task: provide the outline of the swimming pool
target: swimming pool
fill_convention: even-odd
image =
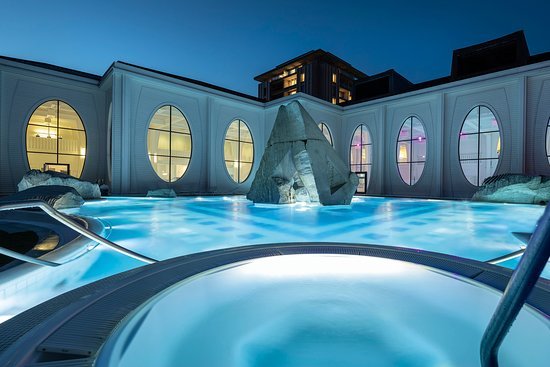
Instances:
[[[88,201],[80,209],[64,211],[68,213],[99,218],[106,225],[110,240],[149,257],[161,259],[210,250],[237,246],[283,242],[325,242],[364,243],[417,248],[485,261],[518,250],[522,244],[510,232],[531,232],[545,208],[539,206],[494,204],[434,200],[394,199],[371,197],[354,198],[351,206],[255,205],[241,196],[229,197],[182,197],[174,199],[136,198],[114,197],[99,201]],[[24,284],[17,284],[9,289],[0,289],[0,317],[5,319],[51,297],[101,278],[142,265],[141,263],[102,246],[99,246],[70,264],[77,272],[67,272],[61,267]],[[550,279],[549,267],[542,275]]]

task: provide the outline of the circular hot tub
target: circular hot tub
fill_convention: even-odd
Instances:
[[[479,366],[479,347],[483,333],[501,296],[500,292],[461,276],[427,266],[386,258],[333,254],[292,254],[283,256],[263,257],[226,264],[201,272],[175,284],[154,296],[127,316],[120,327],[108,339],[101,349],[95,366],[190,366],[197,367],[228,366],[236,367],[315,366],[397,366],[448,367]],[[547,317],[525,305],[499,351],[500,367],[547,366],[550,360],[550,323]]]

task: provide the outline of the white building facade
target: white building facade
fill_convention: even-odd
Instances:
[[[51,163],[51,167],[70,167],[70,172],[84,180],[107,183],[114,195],[143,195],[151,188],[172,188],[179,194],[245,194],[250,187],[280,106],[297,99],[318,123],[324,123],[332,138],[334,148],[344,161],[366,172],[366,194],[411,197],[450,198],[470,198],[487,175],[510,173],[550,176],[550,61],[544,61],[400,94],[345,106],[336,105],[299,93],[266,103],[254,98],[203,83],[119,62],[115,62],[102,77],[15,59],[0,58],[0,196],[14,193],[21,178],[30,169]],[[156,123],[157,114],[162,108],[167,113]],[[362,138],[353,137],[358,131],[364,134]],[[46,103],[51,112],[42,113]],[[81,143],[71,145],[71,138]]]

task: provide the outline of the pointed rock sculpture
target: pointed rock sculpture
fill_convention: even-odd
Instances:
[[[295,101],[279,108],[278,114],[258,170],[247,197],[255,203],[265,203],[282,204],[298,202],[306,202],[319,203],[323,205],[346,205],[350,203],[358,184],[358,178],[339,157],[336,152],[324,136],[313,119],[302,106],[299,102]]]

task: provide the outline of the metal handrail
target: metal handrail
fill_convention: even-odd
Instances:
[[[0,246],[0,254],[3,255],[22,261],[38,265],[45,266],[55,267],[61,265],[61,264],[44,260],[39,259],[26,255],[18,253],[18,252],[7,249]]]
[[[0,207],[0,211],[35,208],[40,208],[48,215],[82,235],[94,241],[109,247],[118,252],[143,262],[151,264],[157,262],[158,260],[148,257],[132,251],[126,248],[116,244],[86,229],[81,227],[72,221],[43,201],[37,200],[28,201],[5,204]]]
[[[503,340],[541,274],[550,256],[550,205],[548,205],[538,222],[537,227],[531,238],[523,255],[509,282],[499,303],[484,333],[480,347],[480,355],[482,367],[498,367],[498,351]]]
[[[522,248],[521,249],[493,259],[485,261],[487,263],[496,265],[509,260],[519,257],[523,255],[526,249],[526,246],[522,246]]]

